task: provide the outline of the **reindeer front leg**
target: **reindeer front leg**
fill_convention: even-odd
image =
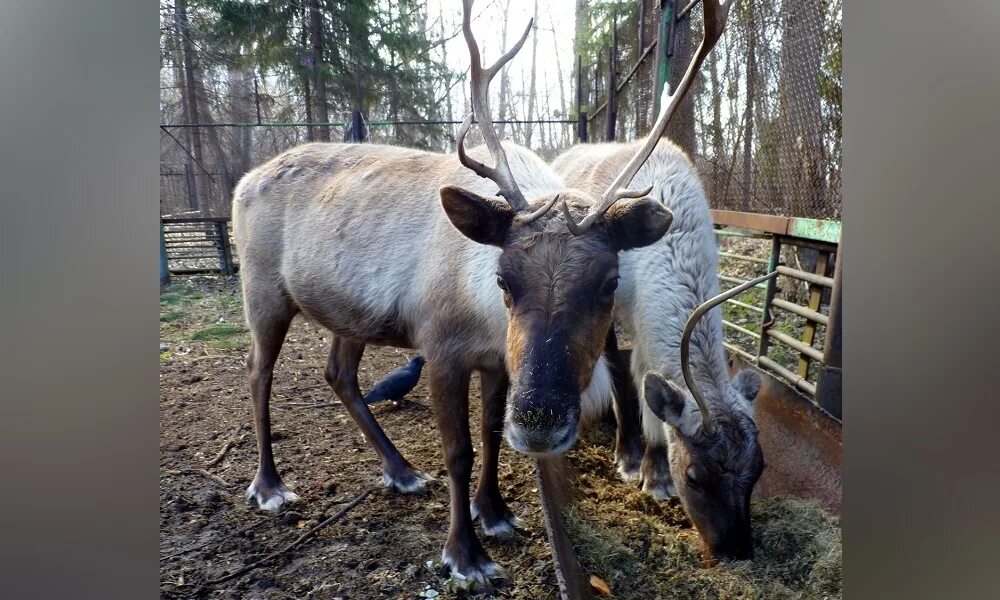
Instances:
[[[644,449],[640,408],[638,396],[630,374],[627,352],[623,352],[619,347],[613,325],[606,339],[604,356],[610,361],[615,390],[613,407],[617,425],[616,433],[615,460],[618,473],[623,481],[628,482],[639,479]]]
[[[509,509],[500,492],[498,478],[498,468],[499,454],[502,441],[503,422],[508,388],[508,380],[506,372],[502,369],[481,371],[482,407],[481,438],[482,442],[481,473],[476,493],[471,507],[473,519],[479,518],[485,535],[489,536],[506,537],[512,536],[516,527],[520,526],[520,521]]]
[[[475,582],[478,587],[486,588],[490,586],[490,578],[502,575],[502,570],[490,559],[475,533],[469,504],[470,481],[473,462],[473,453],[469,425],[468,397],[471,370],[440,360],[428,360],[430,374],[429,382],[450,484],[450,523],[448,536],[442,555],[442,560],[449,569]]]

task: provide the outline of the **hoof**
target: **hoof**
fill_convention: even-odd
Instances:
[[[260,509],[272,512],[278,512],[285,503],[292,502],[299,500],[299,496],[289,490],[279,481],[275,484],[264,484],[258,476],[249,487],[246,492],[247,501],[255,501]]]
[[[627,483],[639,480],[641,475],[640,472],[639,464],[628,460],[617,459],[616,462],[616,469],[619,476],[622,481]]]
[[[643,480],[641,487],[642,491],[659,500],[665,500],[679,496],[678,495],[676,487],[672,480],[665,481],[661,480]]]
[[[642,446],[630,448],[627,444],[619,443],[616,445],[615,460],[616,469],[621,480],[627,483],[639,480],[642,474],[643,450]]]
[[[470,507],[472,518],[480,521],[484,535],[491,537],[506,538],[513,538],[516,534],[516,529],[521,528],[521,520],[510,511],[502,500],[498,501],[476,500],[471,503]]]
[[[492,579],[505,579],[506,575],[502,568],[490,559],[488,555],[483,550],[461,553],[452,553],[446,548],[442,554],[442,562],[450,572],[451,576],[450,581],[454,583],[455,587],[468,591],[487,591],[493,589]]]
[[[666,447],[647,446],[640,468],[640,482],[642,491],[660,500],[665,500],[672,497],[677,497],[677,489],[672,479],[668,462],[668,452]]]
[[[386,470],[383,475],[383,484],[387,487],[401,493],[414,493],[422,491],[426,485],[432,478],[424,473],[408,467],[392,470]]]

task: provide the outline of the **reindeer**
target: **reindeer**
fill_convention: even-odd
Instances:
[[[416,348],[427,358],[428,379],[450,485],[450,528],[441,559],[454,572],[485,586],[499,571],[474,532],[473,517],[478,517],[487,536],[509,534],[517,522],[498,490],[497,467],[501,434],[516,451],[537,455],[563,452],[575,442],[583,405],[610,397],[610,374],[601,356],[612,319],[620,252],[655,244],[671,226],[672,212],[639,191],[626,190],[631,175],[597,197],[567,188],[544,162],[528,150],[500,142],[490,117],[487,85],[525,43],[531,22],[517,43],[494,64],[484,69],[470,23],[471,0],[464,0],[463,32],[470,51],[473,110],[488,148],[464,149],[473,114],[465,118],[457,137],[458,162],[450,156],[391,146],[308,144],[287,151],[247,174],[238,185],[232,206],[236,244],[241,260],[243,298],[252,341],[248,363],[259,458],[257,473],[246,494],[263,509],[275,510],[298,497],[284,485],[273,462],[269,402],[274,366],[291,320],[300,314],[333,332],[325,377],[382,461],[384,484],[404,493],[419,490],[427,479],[402,456],[373,417],[358,388],[357,369],[366,344]],[[472,372],[479,371],[483,390],[481,478],[470,507],[469,498],[473,451],[469,427],[469,385]],[[561,200],[562,213],[550,209]],[[495,165],[483,164],[489,153]]]
[[[749,498],[764,465],[753,416],[753,402],[761,385],[760,375],[745,369],[730,381],[726,365],[720,309],[708,311],[700,321],[695,319],[684,341],[685,320],[701,304],[718,293],[717,254],[713,225],[702,184],[689,158],[675,144],[663,139],[635,175],[634,184],[652,186],[654,198],[674,214],[674,226],[656,243],[621,256],[619,263],[620,280],[614,317],[633,340],[629,370],[642,399],[637,408],[634,393],[616,393],[615,408],[619,423],[616,459],[619,471],[625,481],[639,479],[643,490],[658,498],[677,496],[715,557],[742,559],[752,557]],[[577,145],[555,159],[552,167],[572,185],[591,192],[604,188],[639,149],[655,145],[661,131],[659,122],[646,140],[627,144]],[[675,93],[660,102],[666,112],[673,111],[721,33],[732,2],[704,1],[705,36]],[[639,444],[638,411],[646,441],[644,454]],[[609,340],[609,355],[618,344]],[[690,341],[690,357],[682,357]]]

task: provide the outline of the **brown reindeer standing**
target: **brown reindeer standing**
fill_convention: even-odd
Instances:
[[[273,369],[290,322],[297,313],[322,325],[334,334],[325,377],[382,461],[385,485],[406,492],[421,488],[426,478],[405,460],[373,417],[360,392],[356,371],[367,343],[419,349],[426,358],[429,383],[450,484],[451,517],[442,560],[455,572],[485,586],[500,570],[485,552],[472,526],[476,515],[487,535],[509,534],[516,521],[499,492],[497,469],[501,432],[515,450],[536,455],[563,452],[574,443],[584,404],[610,397],[610,374],[601,356],[610,326],[618,275],[618,252],[654,244],[670,228],[671,212],[627,185],[652,148],[642,148],[600,199],[565,186],[545,163],[527,149],[501,143],[490,121],[488,83],[524,44],[531,23],[515,46],[491,66],[484,69],[470,25],[471,0],[464,0],[463,31],[470,50],[473,107],[494,166],[486,166],[487,149],[465,150],[464,139],[473,122],[470,114],[458,132],[458,162],[455,157],[390,146],[331,144],[308,144],[291,149],[250,172],[238,184],[233,203],[235,239],[241,262],[245,310],[253,341],[248,362],[260,463],[247,495],[268,511],[298,497],[283,485],[272,456],[269,405]],[[470,507],[469,499],[473,452],[469,426],[469,384],[472,371],[480,371],[483,391],[481,477]],[[549,210],[561,200],[562,212]]]

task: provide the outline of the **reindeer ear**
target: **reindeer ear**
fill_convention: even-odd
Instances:
[[[733,378],[732,383],[734,387],[746,401],[752,405],[758,394],[762,385],[762,379],[759,373],[750,369],[743,369]]]
[[[604,217],[605,225],[617,250],[621,251],[648,246],[658,241],[668,231],[673,219],[673,214],[668,208],[648,197],[619,201],[608,210]]]
[[[508,204],[501,200],[485,197],[468,190],[454,186],[443,186],[439,191],[443,208],[453,225],[466,237],[478,243],[496,246],[503,246],[516,213]]]
[[[644,377],[643,384],[643,392],[644,400],[655,415],[686,437],[692,437],[699,432],[702,424],[700,413],[694,401],[686,391],[672,381],[666,379],[656,372],[649,371]]]

